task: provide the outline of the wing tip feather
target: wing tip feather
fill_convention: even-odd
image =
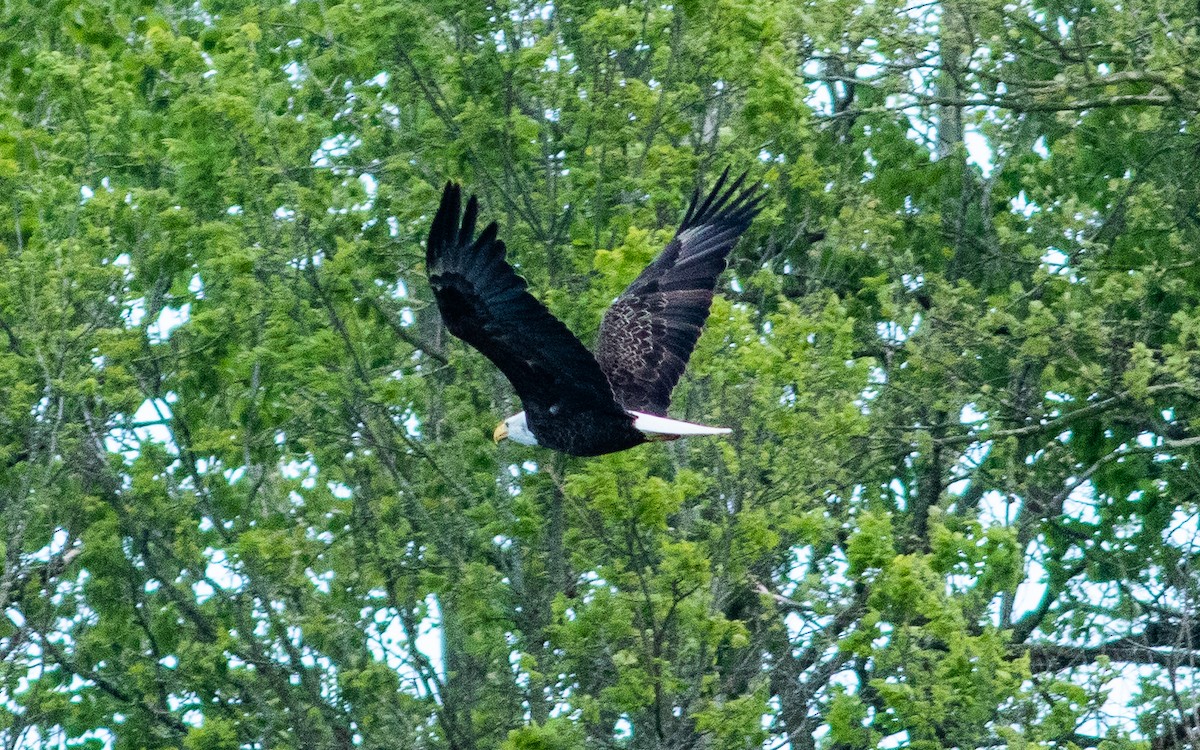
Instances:
[[[499,228],[497,222],[491,221],[476,237],[476,231],[479,213],[479,201],[476,195],[469,195],[464,210],[462,186],[453,181],[446,181],[438,209],[432,222],[426,245],[426,272],[432,274],[440,271],[476,269],[487,263],[504,260],[506,253],[504,243],[498,239]]]
[[[726,187],[731,168],[727,165],[715,183],[702,200],[699,187],[695,192],[679,228],[680,232],[698,225],[716,223],[740,227],[744,232],[761,209],[761,202],[766,195],[760,191],[763,184],[760,179],[748,187],[744,187],[751,170],[745,170]]]

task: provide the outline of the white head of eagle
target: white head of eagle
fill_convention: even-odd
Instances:
[[[747,173],[728,183],[728,168],[704,198],[697,189],[674,238],[605,313],[593,354],[527,289],[527,285],[506,260],[506,248],[493,221],[476,236],[478,201],[471,196],[463,212],[460,186],[447,183],[426,244],[426,270],[442,320],[449,331],[481,352],[505,374],[526,408],[496,427],[493,437],[551,449],[578,456],[593,456],[623,450],[651,440],[671,439],[685,435],[722,434],[730,431],[666,418],[672,392],[683,373],[708,316],[717,281],[735,244],[760,210],[760,184],[744,187]]]
[[[523,410],[498,424],[493,433],[494,442],[498,442],[503,439],[509,439],[522,445],[533,446],[538,445],[538,441],[528,426],[526,414]]]

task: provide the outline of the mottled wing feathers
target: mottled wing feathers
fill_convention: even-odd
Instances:
[[[624,415],[622,408],[663,416],[708,316],[718,275],[724,270],[730,251],[756,215],[759,205],[758,184],[745,189],[746,174],[727,185],[728,169],[705,198],[696,192],[676,236],[620,297],[603,318],[594,358],[572,333],[526,290],[526,283],[505,260],[505,244],[497,238],[497,226],[493,221],[475,238],[478,203],[471,197],[463,213],[459,186],[447,184],[428,239],[426,260],[430,283],[447,329],[488,357],[511,381],[531,418],[565,411]]]
[[[617,401],[627,409],[665,416],[673,389],[683,373],[708,316],[717,278],[726,266],[728,255],[759,210],[758,184],[745,188],[746,173],[727,186],[728,168],[702,202],[698,189],[675,236],[662,252],[625,291],[604,316],[596,345],[596,358],[610,382]]]
[[[560,408],[619,411],[606,378],[591,353],[549,310],[526,290],[526,283],[505,260],[506,247],[497,237],[497,223],[487,225],[476,239],[474,235],[478,209],[477,200],[471,197],[462,213],[460,186],[447,183],[429,235],[426,250],[427,274],[446,329],[479,350],[507,376],[528,411],[554,414]]]

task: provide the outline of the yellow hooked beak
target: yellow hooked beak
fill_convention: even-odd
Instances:
[[[499,441],[508,437],[508,430],[507,425],[503,422],[498,424],[493,433],[493,438],[495,443],[498,443]]]

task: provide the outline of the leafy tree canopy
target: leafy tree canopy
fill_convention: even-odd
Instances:
[[[402,0],[9,0],[0,7],[0,732],[5,747],[564,749],[568,748],[1183,747],[1200,733],[1197,705],[1200,340],[1200,31],[1194,5],[1175,0],[941,0],[687,0],[662,2]],[[500,224],[513,260],[548,306],[589,342],[606,307],[671,235],[689,195],[729,165],[748,168],[769,187],[765,209],[739,247],[672,413],[734,428],[731,439],[692,439],[584,461],[489,441],[492,424],[518,407],[496,369],[441,328],[423,274],[421,245],[444,181],[461,180]]]

